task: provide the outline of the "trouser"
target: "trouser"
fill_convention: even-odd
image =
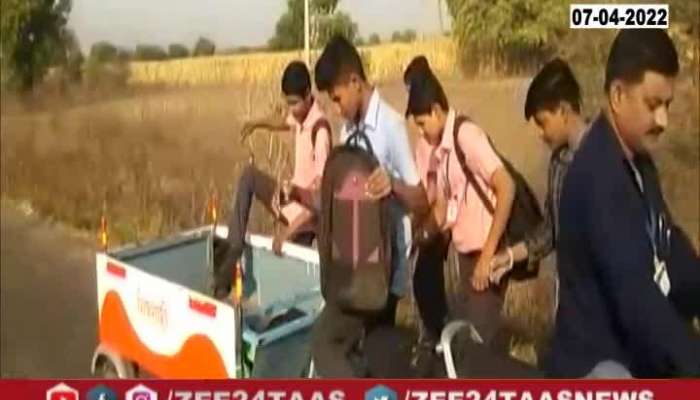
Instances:
[[[475,326],[485,345],[493,350],[506,351],[508,346],[507,333],[501,315],[503,300],[499,288],[492,286],[481,292],[475,290],[470,282],[481,252],[475,251],[466,254],[462,253],[457,254],[459,283],[462,288],[460,301],[458,301],[454,317],[459,319],[463,318],[468,320]]]
[[[342,310],[332,302],[326,303],[315,323],[312,330],[312,358],[319,375],[324,378],[340,378],[367,377],[369,373],[362,351],[359,347],[367,333],[380,327],[393,325],[396,306],[398,299],[395,295],[390,294],[385,309],[377,315],[367,315],[347,312]]]
[[[449,235],[437,235],[425,242],[418,245],[415,263],[415,270],[413,276],[413,290],[419,315],[425,329],[425,338],[430,342],[438,341],[448,315],[448,308],[445,290],[444,265],[449,244]]]
[[[502,297],[497,288],[493,287],[481,292],[474,290],[471,284],[471,278],[480,254],[477,250],[466,254],[454,252],[451,256],[456,258],[445,263],[449,246],[449,238],[439,236],[419,246],[413,283],[415,296],[421,319],[429,335],[435,339],[439,337],[450,313],[449,319],[467,319],[474,325],[485,343],[496,348],[502,348],[506,346],[504,342],[506,333],[501,315]],[[451,294],[454,298],[453,309],[449,309],[445,287],[444,268],[452,268],[449,278],[459,280],[453,284],[456,292]]]
[[[464,289],[455,314],[455,319],[465,319],[472,323],[483,340],[483,344],[479,344],[467,339],[462,340],[463,346],[461,356],[454,360],[460,377],[488,378],[540,378],[544,376],[542,372],[509,356],[510,334],[501,315],[503,300],[499,287],[491,286],[486,290],[481,292],[474,290],[471,284],[471,279],[480,255],[478,251],[465,254],[461,253],[456,255],[458,259],[460,285]]]
[[[278,187],[274,179],[251,164],[244,169],[238,183],[237,191],[234,198],[228,225],[227,252],[221,263],[215,267],[215,292],[226,293],[230,290],[233,278],[233,267],[240,258],[243,252],[245,244],[245,238],[253,196],[272,213],[272,200]],[[314,232],[303,232],[291,238],[293,243],[310,246],[315,236]],[[280,216],[281,223],[289,224],[284,217]]]
[[[454,356],[455,368],[458,378],[497,378],[512,379],[535,378],[545,378],[544,373],[527,364],[502,353],[492,351],[489,347],[474,342],[463,334],[460,339],[454,339],[451,348]]]

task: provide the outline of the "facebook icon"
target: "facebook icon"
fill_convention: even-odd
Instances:
[[[103,385],[100,385],[90,390],[87,395],[87,400],[117,400],[116,393],[109,388]]]
[[[364,400],[397,400],[397,395],[395,391],[383,385],[379,385],[372,388],[365,393]]]

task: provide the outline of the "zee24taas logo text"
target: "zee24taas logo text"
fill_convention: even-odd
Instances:
[[[177,390],[171,391],[168,397],[169,400],[346,400],[345,392],[341,390],[333,390],[329,392],[321,390],[317,390],[310,393],[305,393],[299,390],[250,390],[238,389],[233,391],[205,390]]]

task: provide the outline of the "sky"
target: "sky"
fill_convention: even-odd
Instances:
[[[287,0],[75,0],[69,19],[69,25],[76,31],[82,47],[85,51],[95,42],[105,40],[117,45],[131,48],[140,43],[155,44],[165,46],[172,43],[182,43],[191,48],[199,36],[210,37],[221,49],[230,47],[264,45],[272,35],[278,18],[286,11]],[[418,33],[430,34],[440,32],[440,19],[438,9],[438,0],[340,0],[339,8],[348,13],[358,26],[361,36],[366,37],[376,32],[385,40],[394,30],[415,29]],[[443,11],[445,29],[449,26],[448,13]]]

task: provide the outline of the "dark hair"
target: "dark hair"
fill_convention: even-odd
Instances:
[[[318,90],[323,91],[328,91],[334,85],[351,73],[356,73],[362,80],[366,80],[364,69],[360,56],[357,50],[347,39],[340,35],[333,36],[325,47],[315,66],[315,82]]]
[[[575,77],[568,64],[560,58],[555,58],[546,64],[537,74],[533,79],[529,87],[526,98],[524,112],[526,121],[535,115],[538,111],[547,110],[554,110],[561,102],[565,102],[569,103],[575,112],[580,113],[581,105],[581,93],[579,85]]]
[[[604,87],[607,93],[613,80],[619,79],[629,83],[636,83],[641,81],[645,72],[650,71],[656,72],[669,77],[674,77],[678,74],[679,68],[678,54],[671,39],[663,29],[623,29],[617,35],[612,44],[607,62]]]
[[[437,78],[429,71],[422,74],[422,79],[414,79],[411,84],[407,108],[406,112],[406,116],[417,116],[430,113],[434,104],[437,104],[445,111],[449,110],[449,106],[447,98],[443,89]]]
[[[286,95],[297,95],[301,97],[306,97],[309,93],[311,89],[311,80],[308,68],[302,61],[294,61],[288,64],[283,73],[281,86],[282,88],[282,92]]]
[[[427,59],[424,55],[420,55],[413,58],[410,62],[406,68],[403,76],[404,84],[410,86],[413,79],[419,79],[424,76],[425,72],[432,73]]]

